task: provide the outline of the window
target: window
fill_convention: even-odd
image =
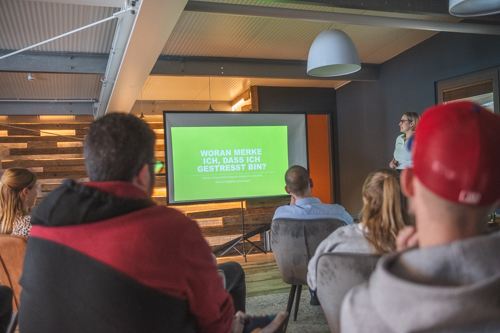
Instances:
[[[498,84],[499,68],[492,69],[448,79],[437,82],[437,103],[443,103],[461,100],[468,100],[480,105],[489,110],[496,113],[499,113],[499,95]]]

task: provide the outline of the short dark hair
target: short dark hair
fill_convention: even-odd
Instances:
[[[309,181],[310,177],[308,170],[303,167],[298,165],[294,165],[288,169],[285,175],[285,181],[286,185],[290,192],[296,195],[301,196],[307,191],[309,185]]]
[[[84,151],[85,163],[88,175],[91,181],[122,181],[131,182],[135,176],[137,176],[143,165],[154,162],[154,147],[156,138],[155,134],[148,124],[134,116],[129,114],[119,113],[111,113],[93,122],[90,126],[84,142]]]

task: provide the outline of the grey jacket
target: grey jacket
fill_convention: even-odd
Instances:
[[[346,296],[343,302],[341,312],[341,332],[455,332],[500,332],[500,232],[493,234],[476,237],[447,244],[385,255],[379,262],[375,271],[367,284],[360,285],[352,289]]]

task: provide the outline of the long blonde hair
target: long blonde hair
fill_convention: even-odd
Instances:
[[[383,254],[395,250],[395,243],[398,232],[406,225],[411,225],[413,221],[408,212],[407,207],[407,202],[401,191],[398,172],[390,169],[382,169],[370,174],[365,181],[362,192],[364,200],[364,205],[362,211],[362,223],[365,237],[377,254]]]
[[[26,188],[31,189],[36,185],[37,177],[32,172],[26,169],[17,168],[6,169],[1,178],[0,191],[0,221],[1,225],[0,230],[0,234],[11,234],[13,227],[13,222],[18,214],[26,215],[28,213],[23,208],[22,190]]]

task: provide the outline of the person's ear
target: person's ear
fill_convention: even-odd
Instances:
[[[27,197],[28,193],[28,189],[27,187],[25,188],[21,191],[21,193],[23,197]]]
[[[312,178],[309,178],[309,182],[310,188],[313,188],[313,182]]]
[[[287,194],[291,194],[291,193],[287,186],[285,186],[285,190]]]
[[[140,170],[137,176],[136,175],[131,183],[140,188],[149,195],[150,190],[151,178],[150,169],[148,164],[144,164]]]
[[[409,198],[413,196],[414,196],[414,178],[415,176],[412,168],[407,168],[402,170],[400,177],[401,189],[404,195]]]

